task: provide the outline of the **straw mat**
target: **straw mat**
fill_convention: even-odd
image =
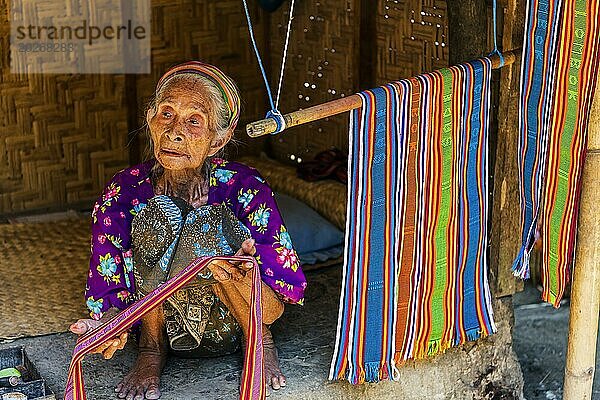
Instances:
[[[30,223],[0,224],[0,324],[0,339],[9,339],[27,336],[34,336],[67,331],[70,324],[77,319],[85,316],[84,291],[89,258],[89,218],[77,218],[66,220]]]

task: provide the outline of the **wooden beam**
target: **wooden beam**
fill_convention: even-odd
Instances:
[[[521,245],[520,231],[521,227],[520,214],[518,207],[520,201],[519,186],[519,173],[517,162],[520,133],[519,127],[520,69],[520,51],[514,50],[518,55],[517,61],[509,67],[500,69],[499,84],[499,92],[492,108],[494,115],[490,116],[497,121],[496,126],[492,129],[490,139],[490,171],[493,173],[490,178],[493,191],[491,198],[491,223],[489,240],[490,248],[489,256],[490,264],[490,283],[494,296],[499,297],[509,296],[523,289],[523,280],[515,278],[512,272],[512,265]],[[501,47],[505,49],[514,49],[522,46],[525,23],[525,0],[508,0],[499,3],[498,13],[499,31],[501,38]],[[535,274],[535,268],[532,268],[532,278]]]
[[[450,65],[455,65],[480,57],[489,51],[487,30],[488,26],[488,9],[486,0],[448,0],[447,5],[449,37],[448,38],[449,59]]]
[[[588,146],[582,180],[576,251],[571,294],[569,333],[564,382],[564,400],[591,400],[596,358],[596,348],[600,308],[600,236],[600,218],[598,218],[597,208],[600,203],[600,192],[597,187],[600,180],[600,90],[597,86],[591,111],[588,132]]]
[[[361,107],[362,103],[359,95],[355,94],[350,96],[331,101],[302,110],[295,111],[284,115],[285,122],[287,128],[329,117]],[[270,119],[264,119],[246,125],[247,134],[251,137],[258,137],[276,132],[277,126],[274,120]],[[512,52],[507,52],[504,56],[505,65],[512,64],[516,58]],[[493,68],[500,68],[500,60],[498,56],[491,56]]]

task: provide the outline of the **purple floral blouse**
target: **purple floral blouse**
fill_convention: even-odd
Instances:
[[[131,223],[133,218],[154,195],[150,174],[155,161],[151,161],[123,170],[114,176],[95,204],[92,213],[92,227],[90,267],[86,288],[86,303],[92,318],[99,319],[111,306],[122,310],[131,303],[135,289],[131,243]],[[222,159],[213,159],[208,198],[208,204],[225,203],[250,231],[256,242],[256,257],[263,281],[290,303],[302,303],[306,282],[299,260],[274,199],[272,190],[255,169],[236,162],[229,162]]]

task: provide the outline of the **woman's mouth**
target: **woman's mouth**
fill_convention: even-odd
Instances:
[[[179,152],[175,150],[167,149],[161,149],[160,152],[162,154],[169,157],[184,157],[188,155]]]

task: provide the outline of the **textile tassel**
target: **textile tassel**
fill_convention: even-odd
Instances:
[[[527,34],[524,41],[521,77],[521,103],[519,157],[522,235],[522,246],[513,267],[515,274],[523,278],[529,277],[530,254],[537,239],[541,241],[542,254],[541,279],[543,288],[542,299],[558,307],[568,282],[574,258],[580,183],[586,148],[589,113],[599,70],[600,48],[600,0],[529,0],[527,8]]]
[[[377,362],[370,362],[365,364],[365,381],[370,382],[377,382],[381,379],[379,379],[380,375],[380,364]]]
[[[476,329],[473,329],[466,332],[468,341],[473,341],[478,339],[482,336],[482,332],[480,330]]]
[[[350,114],[350,149],[346,248],[336,343],[329,379],[348,379],[351,383],[374,382],[385,379],[399,379],[398,365],[409,359],[422,358],[441,353],[453,345],[473,338],[472,331],[490,334],[495,331],[487,275],[487,222],[488,208],[487,149],[489,118],[491,64],[490,59],[480,59],[473,62],[400,81],[360,93],[363,106]]]
[[[214,260],[239,261],[251,261],[255,265],[252,270],[253,290],[251,295],[252,305],[250,315],[250,330],[240,388],[240,400],[262,400],[266,398],[266,392],[263,369],[263,363],[261,297],[261,281],[259,268],[254,257],[234,256],[199,257],[174,277],[114,317],[98,328],[80,337],[74,349],[69,371],[65,393],[65,400],[86,400],[83,378],[82,363],[84,356],[101,344],[127,330],[131,325],[160,304],[186,284],[196,278],[197,274]]]

